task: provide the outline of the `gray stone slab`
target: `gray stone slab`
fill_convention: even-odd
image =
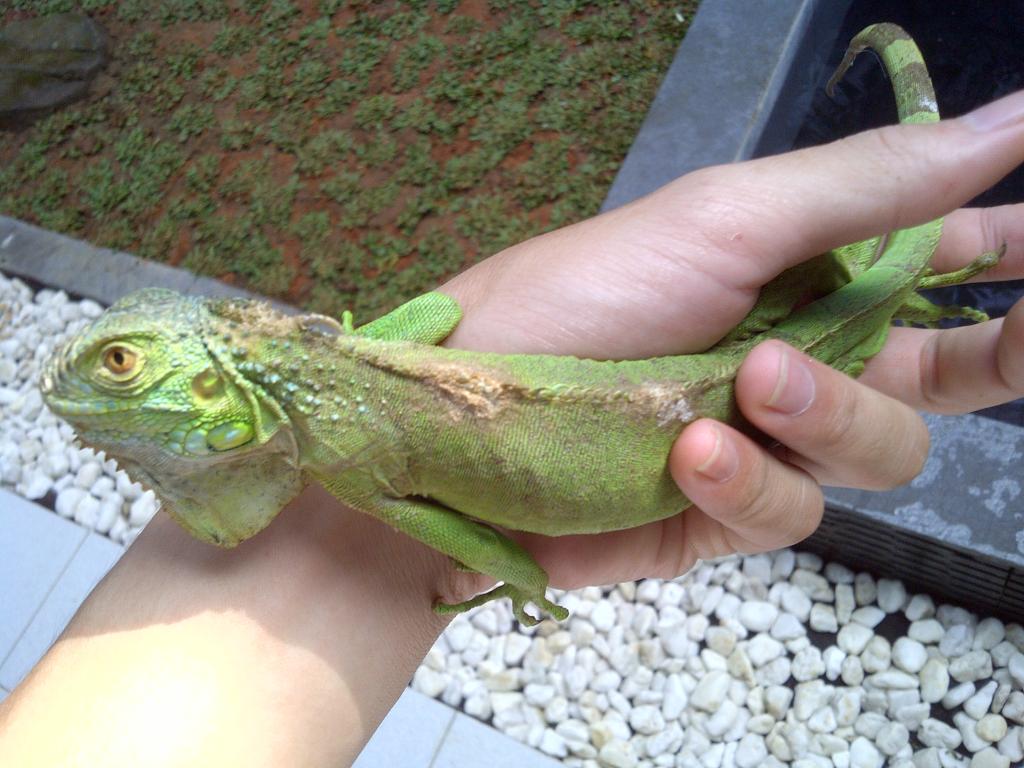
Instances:
[[[460,713],[456,717],[433,763],[430,768],[558,768],[562,764],[527,746],[472,718]]]
[[[1024,451],[1024,430],[1014,425],[972,415],[944,416],[924,414],[933,444],[923,472],[908,485],[888,492],[872,492],[849,489],[826,489],[828,509],[824,523],[806,545],[829,557],[889,575],[897,575],[916,586],[991,613],[1018,619],[1024,614],[1024,501],[1019,473]]]
[[[786,43],[799,35],[815,4],[813,0],[703,0],[603,204],[604,209],[614,208],[646,194],[676,178],[695,169],[749,157],[760,138],[766,114],[789,71],[790,46]]]
[[[194,275],[184,270],[144,260],[130,254],[99,247],[42,229],[10,217],[0,216],[0,271],[50,286],[59,287],[76,295],[93,299],[105,305],[111,304],[123,295],[142,288],[158,286],[193,295],[252,298],[254,294],[212,279]],[[296,310],[280,302],[271,302],[279,308],[292,313]]]
[[[353,768],[430,768],[433,760],[456,715],[455,711],[445,705],[411,689],[406,689],[353,764]]]
[[[12,691],[43,656],[64,629],[91,591],[114,565],[125,551],[123,547],[100,535],[89,533],[13,648],[0,666],[0,685]]]
[[[0,489],[0,530],[4,531],[0,539],[0,662],[5,660],[86,537],[84,529],[12,493]]]

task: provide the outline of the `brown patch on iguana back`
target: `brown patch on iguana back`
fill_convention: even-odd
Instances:
[[[466,367],[450,361],[439,361],[423,366],[421,373],[421,381],[425,384],[439,390],[451,404],[450,414],[455,421],[466,415],[489,419],[497,415],[508,402],[510,393],[515,388],[503,381],[477,369]]]

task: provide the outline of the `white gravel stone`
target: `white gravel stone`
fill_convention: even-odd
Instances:
[[[979,737],[990,743],[997,742],[1005,736],[1008,730],[1008,726],[1006,721],[1000,714],[988,713],[978,719],[976,727],[976,732]]]
[[[875,743],[879,750],[887,756],[892,757],[899,753],[910,741],[910,734],[908,729],[900,723],[896,722],[891,722],[881,728],[875,738]]]
[[[847,567],[839,563],[834,562],[830,562],[824,565],[824,574],[828,580],[835,584],[847,584],[852,585],[855,578],[855,573]]]
[[[1002,755],[991,746],[981,750],[971,757],[969,768],[1009,768],[1010,764],[1010,759],[1004,755]]]
[[[902,611],[907,599],[907,593],[903,583],[897,580],[882,578],[877,582],[877,603],[880,609],[889,614]]]
[[[841,679],[846,685],[855,687],[861,684],[865,676],[862,663],[859,657],[855,655],[849,655],[843,660],[841,670]]]
[[[662,731],[665,727],[665,721],[659,708],[651,705],[634,707],[629,714],[629,723],[632,729],[638,733],[649,735]]]
[[[1024,692],[1018,691],[1011,692],[1000,713],[1008,719],[1019,724],[1024,724]]]
[[[924,644],[934,644],[940,642],[946,634],[946,630],[939,621],[933,618],[928,617],[912,621],[908,630],[907,636]]]
[[[734,757],[735,763],[739,768],[755,768],[762,765],[762,763],[769,754],[764,739],[760,734],[749,733],[740,740]]]
[[[892,661],[894,665],[909,673],[918,673],[924,666],[928,659],[927,650],[923,644],[908,637],[900,637],[892,645]]]
[[[548,727],[544,732],[538,747],[540,751],[551,756],[561,758],[566,757],[569,751],[564,738]]]
[[[846,625],[839,629],[836,641],[839,648],[849,655],[858,655],[863,651],[867,644],[874,635],[873,631],[869,628],[861,624],[855,623],[851,623]]]
[[[438,697],[445,689],[448,683],[448,678],[445,674],[432,669],[424,665],[418,668],[413,678],[413,688],[428,696],[434,698]]]
[[[993,669],[990,654],[982,649],[968,652],[952,660],[949,666],[950,677],[959,682],[974,681],[986,678],[992,675]]]
[[[957,685],[949,689],[941,701],[943,707],[948,710],[958,707],[975,693],[976,687],[973,682],[965,682]]]
[[[922,667],[919,673],[920,685],[922,698],[925,702],[934,703],[941,701],[948,691],[950,679],[946,663],[941,658],[930,658]]]
[[[813,600],[831,602],[834,598],[834,592],[827,579],[815,572],[801,568],[797,568],[790,578],[790,582],[801,589]]]
[[[872,629],[878,625],[885,617],[885,612],[873,605],[863,606],[854,610],[851,616],[851,620]]]
[[[1009,658],[1007,666],[1010,675],[1018,686],[1024,687],[1024,653],[1019,652],[1014,654]]]
[[[833,694],[833,689],[820,679],[797,684],[795,691],[793,705],[793,712],[798,720],[805,721],[817,711],[828,704]]]
[[[854,584],[856,603],[862,606],[874,603],[877,597],[877,586],[873,577],[869,574],[861,572],[856,574]]]
[[[962,737],[958,729],[933,718],[928,718],[923,722],[916,735],[919,741],[926,746],[954,750],[962,743]]]
[[[865,672],[872,673],[888,670],[891,665],[892,648],[889,642],[884,636],[874,635],[870,640],[861,655],[861,659]]]
[[[799,682],[807,681],[825,675],[825,663],[820,650],[814,646],[809,646],[796,654],[792,662],[791,673],[794,679]]]
[[[740,623],[753,633],[768,631],[772,626],[779,614],[778,608],[768,601],[752,600],[743,603],[739,608],[738,617]]]
[[[908,690],[917,688],[919,684],[917,676],[902,671],[897,669],[886,669],[888,670],[871,675],[865,679],[865,685],[885,690]]]
[[[787,585],[781,596],[781,605],[784,610],[792,614],[802,621],[806,621],[810,614],[812,607],[812,601],[803,590],[791,585]]]
[[[154,494],[152,490],[147,490],[131,504],[129,514],[129,523],[134,526],[145,526],[152,518],[158,509],[158,505]]]
[[[102,474],[103,470],[101,463],[97,461],[89,461],[82,464],[76,473],[74,484],[80,488],[88,489],[99,479]]]
[[[718,626],[711,626],[706,629],[705,633],[704,640],[708,647],[723,656],[728,657],[732,652],[736,646],[737,640],[736,634],[731,630],[726,627]]]
[[[974,639],[972,645],[974,649],[990,651],[993,648],[1005,638],[1005,627],[999,619],[993,617],[989,617],[980,620],[975,630]]]
[[[835,593],[834,606],[837,620],[840,625],[844,625],[850,621],[853,611],[856,607],[856,600],[853,586],[848,584],[838,584],[835,588]]]
[[[785,580],[789,578],[795,568],[796,562],[796,556],[794,551],[790,549],[782,549],[774,553],[772,560],[772,567],[771,578],[773,582]]]
[[[883,764],[883,757],[875,745],[863,737],[858,737],[852,742],[850,750],[850,768],[880,768]]]
[[[990,709],[994,695],[998,685],[995,681],[990,681],[981,687],[962,704],[963,710],[974,719],[978,720],[988,713]]]
[[[1000,740],[996,746],[1000,754],[1007,756],[1012,763],[1019,763],[1024,760],[1024,730],[1019,726],[1013,726],[1008,729],[1006,735]]]
[[[721,706],[729,690],[730,678],[725,671],[713,671],[706,674],[698,683],[690,695],[690,704],[699,709],[709,712],[713,712]]]
[[[978,722],[962,711],[960,712],[955,712],[952,717],[954,723],[961,735],[964,748],[973,753],[985,748],[989,744],[977,732],[977,728]]]
[[[915,622],[935,615],[935,606],[934,602],[930,596],[926,594],[915,594],[909,600],[904,610],[904,614],[910,622]]]
[[[754,667],[760,667],[780,657],[785,651],[785,647],[778,641],[766,634],[757,634],[747,644],[746,649],[746,653]]]
[[[944,635],[939,644],[939,651],[948,658],[958,657],[968,652],[971,648],[973,641],[973,627],[966,624],[955,624],[947,627]]]
[[[57,513],[63,517],[72,519],[79,504],[84,498],[88,497],[88,492],[81,488],[71,486],[62,490],[57,494],[55,502],[55,509]]]
[[[822,655],[825,668],[825,675],[828,680],[833,681],[837,680],[840,676],[842,672],[842,665],[847,657],[845,653],[835,645],[831,645],[823,651]]]
[[[629,742],[617,740],[613,740],[605,744],[600,749],[598,756],[599,763],[607,768],[634,768],[638,765],[635,750]]]
[[[615,624],[617,618],[615,608],[606,600],[600,600],[594,607],[590,616],[590,621],[598,632],[609,632]]]
[[[821,603],[815,603],[812,607],[809,618],[809,624],[812,629],[818,632],[833,633],[837,632],[839,627],[835,609],[832,605]]]

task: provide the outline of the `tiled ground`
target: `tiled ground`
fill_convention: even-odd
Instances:
[[[66,625],[82,601],[123,552],[119,546],[10,493],[0,490],[0,615],[0,701],[23,679]],[[558,763],[478,722],[414,691],[407,689],[355,763],[356,768],[558,768]]]

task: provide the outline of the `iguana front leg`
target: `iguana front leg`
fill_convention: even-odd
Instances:
[[[453,559],[460,568],[488,575],[504,583],[487,592],[455,605],[437,601],[433,608],[440,613],[457,613],[496,599],[507,597],[512,599],[514,615],[525,626],[535,625],[540,620],[525,611],[526,603],[532,603],[540,610],[559,620],[567,618],[569,611],[545,598],[549,576],[522,547],[498,531],[431,500],[419,498],[394,498],[383,496],[352,502],[341,488],[333,488],[330,480],[324,480],[324,486],[341,500],[378,519]]]
[[[342,324],[345,331],[369,338],[394,341],[405,341],[433,345],[439,344],[455,329],[462,317],[461,309],[454,299],[440,292],[432,291],[412,299],[396,308],[387,314],[359,327],[354,329],[351,311],[343,313]]]

